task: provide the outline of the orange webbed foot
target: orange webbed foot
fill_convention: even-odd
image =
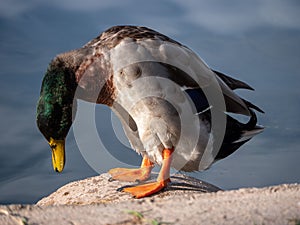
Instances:
[[[147,180],[150,176],[152,167],[143,167],[141,168],[135,169],[119,168],[115,168],[108,171],[108,173],[112,176],[112,180],[116,180],[132,182],[139,181],[143,181]]]
[[[169,179],[165,181],[158,181],[144,184],[136,186],[130,187],[125,187],[120,190],[131,194],[136,198],[141,198],[149,196],[158,192],[167,186],[167,185],[170,181],[170,179]]]

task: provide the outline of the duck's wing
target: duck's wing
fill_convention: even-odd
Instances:
[[[187,47],[165,41],[155,40],[150,41],[146,40],[140,40],[138,41],[133,41],[124,43],[121,41],[111,52],[110,56],[112,60],[112,65],[113,71],[119,71],[123,68],[136,63],[145,62],[155,62],[163,64],[170,72],[167,76],[170,80],[174,80],[184,88],[201,88],[204,90],[209,90],[214,91],[215,95],[221,95],[223,94],[226,105],[227,111],[246,115],[250,115],[248,108],[241,98],[233,92],[231,88],[208,67],[198,56],[189,49]],[[153,74],[154,77],[157,74]]]

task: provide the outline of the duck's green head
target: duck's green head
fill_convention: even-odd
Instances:
[[[37,126],[48,142],[52,151],[52,159],[53,167],[56,172],[62,172],[65,162],[65,139],[72,124],[73,99],[76,88],[76,82],[74,73],[69,69],[65,65],[63,62],[56,58],[50,64],[44,77],[38,102],[37,109]]]

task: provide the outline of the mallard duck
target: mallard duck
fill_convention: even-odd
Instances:
[[[134,197],[139,198],[154,194],[166,187],[170,181],[170,167],[184,171],[198,171],[207,169],[215,162],[230,155],[255,135],[261,132],[264,128],[257,124],[257,118],[254,110],[263,112],[260,108],[240,97],[233,90],[240,88],[254,90],[248,84],[211,69],[192,50],[176,41],[156,31],[145,27],[131,26],[116,26],[107,30],[81,48],[57,55],[50,63],[42,82],[40,96],[37,107],[37,124],[39,129],[48,142],[52,151],[52,161],[55,172],[62,172],[65,164],[65,139],[72,124],[76,109],[76,99],[82,99],[90,102],[108,105],[116,114],[122,123],[125,132],[133,149],[143,157],[141,167],[136,169],[116,168],[109,171],[113,180],[134,181],[146,181],[150,176],[152,169],[156,163],[162,167],[156,181],[123,188],[125,192],[131,193]],[[240,115],[248,116],[248,122],[242,122],[233,115]]]

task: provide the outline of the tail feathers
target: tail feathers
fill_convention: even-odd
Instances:
[[[233,153],[241,146],[245,143],[249,141],[250,139],[247,140],[235,143],[229,143],[231,144],[225,143],[223,142],[222,146],[215,158],[215,161],[225,158]]]
[[[264,128],[258,125],[257,124],[257,118],[255,113],[253,110],[264,113],[262,109],[250,102],[244,99],[239,97],[242,102],[248,113],[243,113],[243,111],[239,111],[241,104],[237,104],[234,99],[226,96],[226,93],[224,93],[224,97],[227,109],[227,112],[232,113],[247,115],[251,116],[250,117],[249,121],[245,124],[238,121],[227,114],[227,121],[225,135],[220,150],[216,156],[216,160],[224,158],[228,156],[234,152],[242,145],[248,141],[254,136],[262,132]],[[232,90],[239,89],[243,89],[254,90],[253,88],[244,82],[230,77],[220,72],[213,70],[213,71],[217,76],[221,80]]]
[[[257,118],[255,113],[253,110],[249,109],[251,114],[250,120],[245,124],[242,123],[228,115],[227,116],[227,122],[225,135],[220,149],[215,159],[217,160],[220,159],[224,158],[228,156],[234,152],[241,146],[248,141],[254,136],[262,132],[264,128],[261,126],[257,125]]]
[[[257,106],[250,102],[244,99],[242,99],[248,107],[256,110],[257,111],[261,113],[264,113],[264,111]]]
[[[246,130],[242,132],[241,137],[241,138],[233,142],[236,143],[242,142],[246,140],[248,141],[249,140],[256,135],[262,132],[263,132],[264,128],[262,126],[258,126],[258,125],[252,130]]]
[[[231,90],[240,89],[246,89],[254,91],[254,90],[251,86],[244,82],[233,78],[220,72],[213,70],[214,73],[228,86]],[[255,105],[248,101],[242,98],[241,99],[249,109],[250,108],[257,110],[259,112],[264,113],[264,111]],[[232,102],[226,102],[229,104],[226,104],[232,107],[234,104],[231,105]],[[225,98],[225,101],[230,101],[230,99]]]
[[[255,90],[252,87],[244,82],[241,81],[228,76],[220,72],[213,70],[214,73],[217,74],[218,77],[222,79],[224,83],[226,83],[228,86],[229,87],[233,90],[238,89],[242,89]]]

